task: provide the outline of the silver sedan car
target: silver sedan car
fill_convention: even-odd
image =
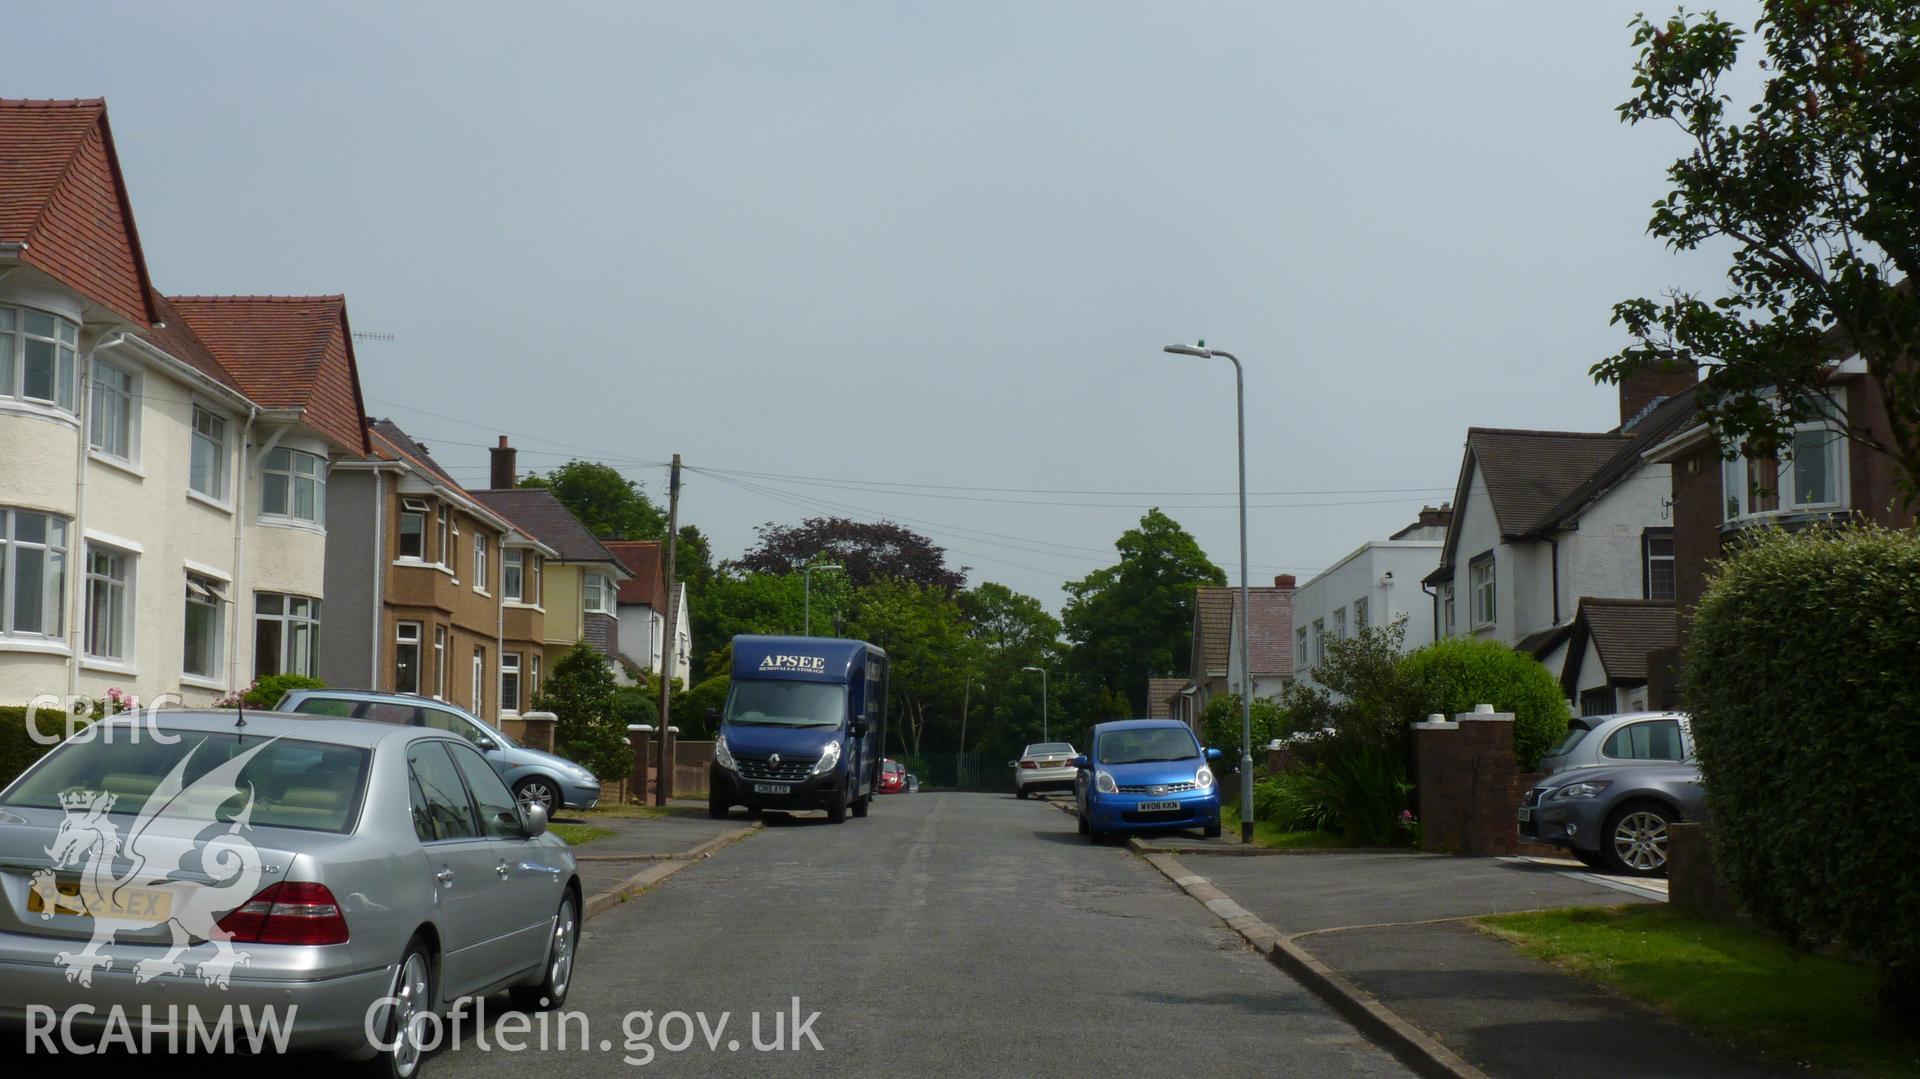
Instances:
[[[558,1008],[568,993],[583,904],[574,858],[537,808],[524,810],[474,746],[444,731],[360,721],[225,711],[180,711],[108,720],[69,738],[0,792],[0,1018],[61,1034],[121,1022],[139,1033],[151,1024],[281,1023],[287,1048],[318,1048],[376,1060],[380,1071],[405,1079],[417,1070],[438,1016],[461,999],[509,989],[520,1008]]]
[[[1014,770],[1014,784],[1017,797],[1024,799],[1033,793],[1046,790],[1073,790],[1077,772],[1071,763],[1076,754],[1074,747],[1067,742],[1046,742],[1026,746],[1020,758],[1009,763]]]

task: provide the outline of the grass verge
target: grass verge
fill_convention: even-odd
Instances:
[[[1323,831],[1288,831],[1271,821],[1255,820],[1254,845],[1275,849],[1329,849],[1351,847],[1351,843],[1338,833]],[[1237,806],[1222,805],[1222,831],[1225,836],[1237,836],[1242,828]]]
[[[1775,937],[1758,930],[1707,921],[1664,905],[1637,905],[1620,908],[1581,908],[1483,918],[1479,923],[1532,957],[1552,962],[1653,1006],[1706,1035],[1780,1059],[1882,1075],[1920,1075],[1920,1035],[1894,1029],[1875,1007],[1873,971],[1841,959],[1817,954],[1796,955]]]
[[[586,824],[578,824],[557,823],[549,825],[549,830],[572,846],[577,847],[616,834],[614,829]]]

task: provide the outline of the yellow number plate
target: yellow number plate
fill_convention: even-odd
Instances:
[[[86,916],[163,921],[170,916],[172,895],[164,890],[139,888],[123,888],[107,896],[89,895],[83,902],[78,881],[60,881],[56,887],[63,900],[57,913],[78,913]],[[47,908],[40,892],[29,890],[26,910],[34,914],[44,913]]]

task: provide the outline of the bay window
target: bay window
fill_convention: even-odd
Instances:
[[[473,581],[472,586],[475,592],[486,593],[489,582],[489,539],[484,533],[475,533],[474,540]]]
[[[472,680],[471,689],[471,710],[475,715],[484,717],[485,651],[484,646],[475,645],[473,656]]]
[[[1454,636],[1456,625],[1455,589],[1453,582],[1449,580],[1440,585],[1440,592],[1442,619],[1442,634],[1446,637]]]
[[[541,653],[535,652],[530,655],[530,667],[528,691],[530,704],[536,699],[540,691],[541,679]]]
[[[1469,570],[1471,611],[1473,628],[1478,629],[1493,625],[1497,617],[1497,598],[1494,555],[1489,552],[1471,559]]]
[[[86,655],[98,659],[125,661],[130,654],[133,574],[133,558],[131,554],[95,543],[88,543],[85,576],[85,618],[83,643]]]
[[[57,516],[20,510],[0,509],[0,636],[60,639],[64,634],[64,607],[68,520]]]
[[[518,713],[521,709],[521,655],[516,652],[503,652],[501,659],[501,679],[500,708],[503,713]]]
[[[66,319],[33,309],[0,306],[0,397],[45,404],[76,415],[76,365],[78,325]]]
[[[262,464],[262,514],[324,524],[325,510],[325,483],[327,459],[313,454],[281,447],[268,452]]]
[[[501,555],[501,582],[502,598],[507,601],[522,602],[524,587],[524,563],[525,551],[518,549],[503,549]]]
[[[262,592],[256,594],[255,678],[278,674],[294,674],[311,677],[317,668],[318,634],[322,601],[304,596]]]
[[[400,558],[411,560],[425,560],[425,524],[428,507],[424,500],[407,498],[402,500],[402,510],[399,521],[399,541],[398,554]]]
[[[1798,425],[1780,455],[1744,455],[1723,463],[1724,520],[1733,521],[1765,515],[1832,511],[1846,508],[1845,479],[1845,434],[1826,421]]]
[[[583,591],[582,606],[585,613],[615,614],[614,597],[611,578],[601,574],[588,572],[583,574]]]
[[[434,631],[433,659],[435,688],[433,695],[435,699],[446,700],[447,640],[447,630],[445,626],[436,625]]]

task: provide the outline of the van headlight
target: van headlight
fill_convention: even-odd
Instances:
[[[1096,771],[1095,787],[1099,793],[1117,793],[1117,785],[1112,775],[1104,770]]]
[[[737,771],[737,764],[728,746],[724,736],[716,739],[714,747],[714,762],[722,768],[731,771]]]
[[[832,771],[839,761],[841,756],[841,744],[836,740],[827,745],[819,760],[814,766],[811,775],[821,775]]]
[[[1209,767],[1204,765],[1197,770],[1194,782],[1197,789],[1209,789],[1214,783],[1214,776]]]

